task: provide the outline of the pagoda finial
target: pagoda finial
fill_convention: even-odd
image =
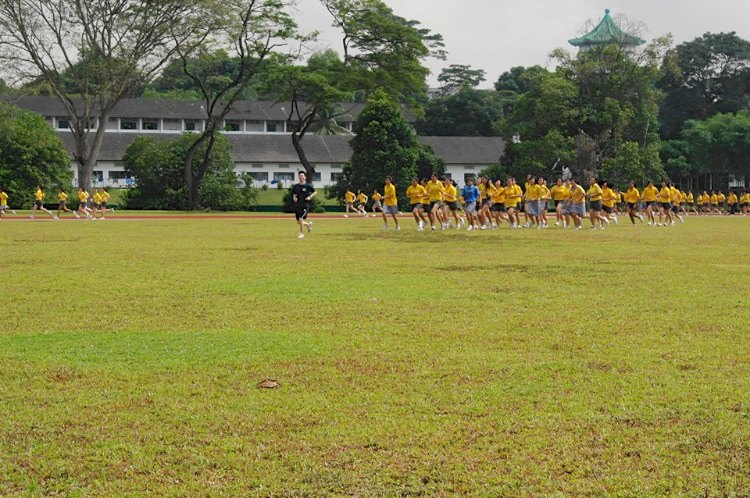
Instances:
[[[609,8],[605,8],[605,15],[609,15],[610,14],[610,10]]]

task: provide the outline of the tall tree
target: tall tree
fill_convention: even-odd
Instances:
[[[371,94],[365,108],[359,116],[355,124],[355,137],[350,141],[353,151],[351,162],[344,167],[343,177],[334,190],[338,198],[342,197],[346,188],[356,188],[370,192],[374,189],[381,189],[385,176],[391,176],[399,190],[401,201],[407,184],[417,173],[417,166],[420,159],[421,149],[415,130],[403,117],[399,106],[383,91],[378,90]]]
[[[441,86],[441,94],[451,94],[465,88],[472,89],[478,87],[486,78],[486,72],[481,69],[473,69],[468,65],[462,65],[452,64],[442,70],[437,79]]]
[[[739,37],[733,32],[728,33],[707,33],[696,39],[681,44],[667,54],[664,62],[665,72],[660,84],[667,95],[661,109],[662,135],[666,138],[678,138],[686,120],[691,119],[703,120],[717,113],[733,113],[747,108],[750,101],[750,42]]]
[[[104,137],[104,133],[113,107],[137,85],[152,78],[173,54],[177,42],[184,42],[192,37],[194,22],[203,17],[207,2],[180,0],[70,0],[0,0],[0,60],[18,81],[39,80],[45,83],[66,109],[75,146],[74,159],[78,167],[79,185],[89,185]]]
[[[425,106],[425,116],[416,122],[416,127],[420,134],[438,136],[495,136],[499,134],[495,124],[503,117],[503,101],[498,92],[487,90],[477,90],[466,87],[456,93],[437,97],[429,101]]]
[[[312,130],[319,129],[321,120],[330,120],[349,111],[349,107],[341,102],[364,99],[375,89],[382,89],[397,102],[409,105],[416,114],[421,114],[421,107],[426,98],[426,77],[430,71],[422,64],[427,57],[444,57],[442,36],[420,26],[418,22],[398,17],[382,0],[320,0],[333,18],[333,24],[342,35],[341,56],[330,50],[311,57],[306,67],[292,66],[278,71],[276,81],[278,100],[288,102],[288,120],[292,127],[292,141],[302,165],[311,179],[315,168],[307,159],[302,143],[303,137]]]
[[[192,210],[200,207],[199,189],[211,162],[211,156],[217,133],[223,130],[224,119],[254,80],[272,58],[288,58],[280,50],[288,46],[290,40],[299,39],[296,24],[287,11],[292,0],[232,0],[223,4],[218,16],[214,21],[206,24],[198,36],[202,41],[197,53],[189,43],[186,47],[178,43],[177,51],[181,60],[184,74],[192,81],[202,100],[205,113],[205,124],[198,137],[188,150],[184,160],[184,177]],[[194,160],[200,151],[201,161]]]
[[[22,110],[7,104],[0,104],[0,185],[10,194],[12,206],[27,206],[32,203],[34,190],[37,185],[51,186],[67,186],[71,183],[70,159],[59,136],[52,130],[43,117],[35,113]]]

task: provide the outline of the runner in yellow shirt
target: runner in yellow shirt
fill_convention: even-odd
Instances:
[[[74,214],[75,218],[79,218],[78,214],[68,208],[66,204],[67,203],[68,195],[64,189],[60,188],[60,190],[57,196],[58,201],[58,205],[57,216],[59,218],[63,212],[68,212]]]
[[[396,227],[396,231],[400,231],[400,227],[398,219],[399,210],[398,209],[398,200],[396,190],[396,186],[394,185],[391,177],[389,176],[385,177],[384,195],[384,205],[381,210],[384,224],[383,229],[388,230],[388,222],[387,215],[390,214],[395,222]],[[378,194],[377,189],[372,197],[375,198],[375,194]]]
[[[53,219],[58,219],[56,216],[44,207],[44,199],[46,195],[42,186],[40,184],[35,192],[35,201],[32,207],[32,213],[29,217],[30,219],[34,219],[34,211],[42,211],[48,214]]]
[[[437,174],[433,172],[430,179],[425,186],[427,192],[429,203],[427,210],[427,212],[430,222],[430,227],[431,231],[436,231],[436,224],[441,221],[439,212],[441,208],[443,197],[443,185],[438,178]]]
[[[618,201],[619,196],[614,191],[611,187],[608,181],[602,181],[602,207],[606,214],[605,217],[613,220],[615,224],[618,224],[618,218],[616,208],[616,204]]]
[[[747,190],[743,190],[741,195],[740,198],[740,205],[741,211],[743,215],[747,215],[750,207],[750,195]]]
[[[379,210],[382,212],[382,202],[383,197],[376,188],[371,196],[372,202],[373,200],[372,207],[372,217],[377,217],[376,211]]]
[[[81,213],[85,214],[87,219],[93,219],[93,212],[88,206],[89,195],[87,191],[83,188],[79,188],[77,195],[78,201],[78,208],[75,214]]]
[[[602,189],[598,182],[596,177],[589,177],[589,188],[586,195],[589,201],[590,208],[589,217],[591,225],[591,229],[596,229],[598,224],[599,229],[604,229],[604,225],[610,222],[601,214],[602,208]]]
[[[738,211],[737,207],[738,199],[734,191],[729,191],[726,199],[729,213],[730,215],[734,215]]]
[[[564,183],[562,179],[558,179],[555,185],[551,188],[551,197],[555,204],[556,216],[556,221],[555,226],[560,226],[561,222],[563,222],[563,207],[565,200],[568,196],[568,189]]]
[[[546,180],[541,176],[537,181],[541,188],[540,209],[540,216],[541,228],[548,228],[547,210],[548,210],[551,199],[551,190],[548,188]]]
[[[354,206],[355,201],[357,196],[349,189],[347,189],[344,195],[345,206],[345,212],[344,217],[347,218],[350,211],[355,213],[360,214],[358,210]]]
[[[450,220],[450,216],[452,213],[456,226],[455,224],[456,229],[461,229],[461,221],[458,215],[458,192],[455,183],[449,178],[443,178],[443,203],[442,207],[443,213],[443,229],[453,228]]]
[[[680,191],[676,188],[672,182],[667,182],[670,190],[670,199],[672,204],[673,220],[674,223],[674,217],[677,217],[684,224],[684,219],[680,213],[680,206],[682,197]]]
[[[659,219],[657,226],[665,226],[674,224],[674,221],[672,217],[671,210],[672,205],[671,203],[672,195],[668,185],[667,181],[662,181],[661,188],[657,197],[661,209]],[[666,217],[666,220],[663,224],[663,221]]]
[[[418,230],[422,231],[427,221],[424,215],[423,197],[427,190],[420,184],[415,177],[406,191],[406,196],[410,199],[411,211],[417,224]]]
[[[8,199],[9,197],[2,187],[0,187],[0,220],[7,214],[8,208]],[[15,215],[16,214],[15,210],[10,210],[11,214]]]
[[[508,217],[506,213],[505,202],[505,189],[500,178],[494,182],[494,189],[491,195],[491,205],[490,209],[493,222],[493,227],[498,227],[502,225],[502,220],[508,220]]]
[[[570,182],[569,196],[570,206],[570,214],[573,219],[574,225],[576,229],[582,229],[582,219],[585,215],[585,207],[586,193],[582,186],[578,185],[575,179],[571,179]]]
[[[643,217],[637,210],[638,203],[640,198],[640,194],[634,182],[632,180],[629,184],[629,189],[625,192],[624,197],[629,216],[633,225],[635,225],[635,218],[639,218],[642,224],[643,222]]]
[[[654,211],[657,207],[657,198],[659,191],[655,186],[652,181],[649,181],[643,191],[642,195],[642,199],[645,204],[646,208],[646,212],[648,220],[648,225],[655,226],[656,222],[655,218]]]

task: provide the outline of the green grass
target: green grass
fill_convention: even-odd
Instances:
[[[750,279],[750,218],[695,219],[671,229],[621,226],[595,233],[552,229],[485,232],[417,233],[406,218],[402,233],[381,232],[378,220],[319,220],[312,235],[298,242],[293,220],[171,220],[92,222],[0,222],[0,495],[252,495],[256,496],[533,495],[746,495],[750,493]],[[280,390],[258,390],[256,384],[267,377],[281,381]]]
[[[283,197],[288,189],[280,190],[274,187],[272,187],[266,190],[258,189],[258,206],[283,206]],[[325,195],[324,188],[319,188],[318,198],[324,206],[340,206],[340,201],[333,199],[328,199]]]

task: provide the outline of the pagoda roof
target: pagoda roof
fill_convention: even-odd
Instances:
[[[633,35],[628,34],[622,30],[610,15],[610,10],[606,8],[604,17],[598,25],[589,33],[581,37],[569,40],[570,44],[577,47],[611,45],[613,44],[627,46],[636,46],[644,44],[645,40]]]

